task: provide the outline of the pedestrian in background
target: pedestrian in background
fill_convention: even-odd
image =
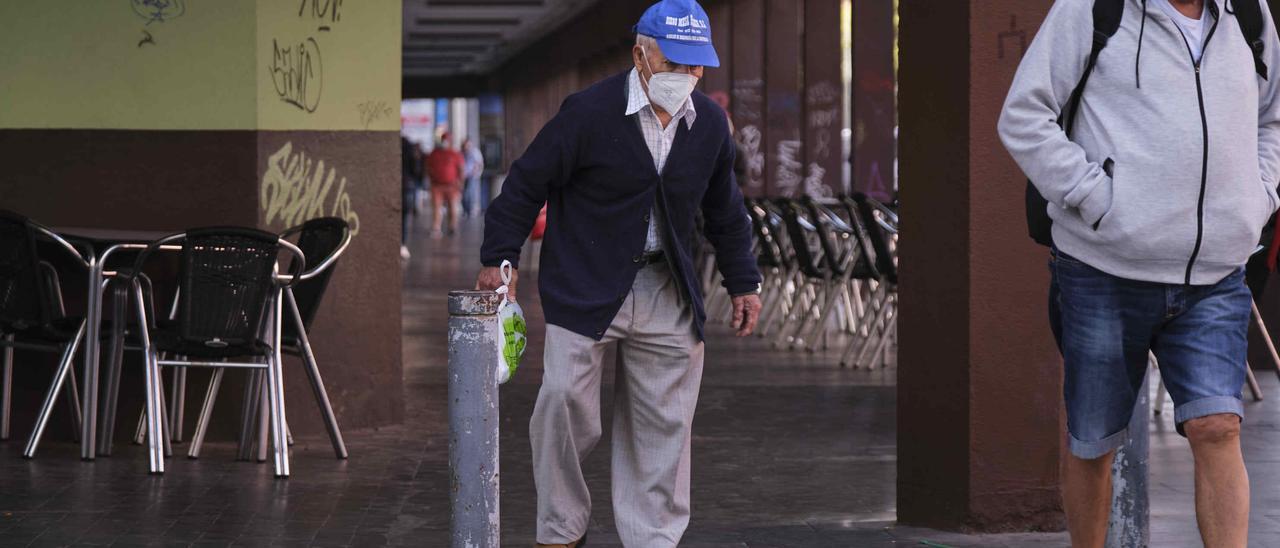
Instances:
[[[464,214],[469,217],[474,217],[479,215],[482,208],[481,199],[481,180],[484,169],[484,158],[472,138],[468,137],[462,141],[462,151],[464,158],[465,185],[463,190],[462,207]]]
[[[445,132],[437,145],[427,157],[427,173],[430,179],[433,216],[432,238],[441,238],[444,218],[447,210],[449,235],[456,233],[459,221],[459,213],[465,165],[464,157],[453,146],[452,136]]]

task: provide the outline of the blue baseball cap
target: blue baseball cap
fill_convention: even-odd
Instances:
[[[656,39],[661,51],[670,61],[686,65],[713,67],[719,67],[718,56],[712,43],[709,19],[704,9],[694,0],[663,0],[649,7],[632,30],[638,34],[649,36]]]

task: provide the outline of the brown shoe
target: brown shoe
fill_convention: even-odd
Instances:
[[[567,544],[535,544],[535,548],[585,548],[587,538],[584,533],[584,536],[578,540]]]

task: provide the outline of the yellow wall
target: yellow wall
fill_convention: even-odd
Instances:
[[[257,56],[255,63],[258,76],[257,96],[259,128],[271,130],[322,129],[399,130],[401,30],[401,0],[259,0],[257,14]]]
[[[50,0],[32,1],[0,0],[0,128],[52,128],[189,130],[261,129],[278,130],[395,130],[399,129],[401,8],[399,0],[316,0]],[[286,94],[304,99],[307,111],[284,102],[276,91],[288,70],[309,58],[313,66],[304,97],[285,87]],[[322,21],[312,13],[327,6],[330,15],[336,5],[339,19]],[[276,56],[273,40],[290,54]],[[306,55],[299,57],[297,43],[306,44]],[[156,2],[167,6],[157,11]]]
[[[129,0],[0,1],[0,128],[252,129],[256,119],[253,104],[255,75],[246,61],[254,51],[253,0],[191,0],[170,9],[164,20],[150,21],[136,13]],[[149,34],[153,43],[143,42]]]

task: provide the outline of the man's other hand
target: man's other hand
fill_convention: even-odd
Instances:
[[[755,329],[762,306],[759,294],[749,294],[732,297],[733,311],[732,327],[737,330],[737,337],[745,337],[750,335]]]

